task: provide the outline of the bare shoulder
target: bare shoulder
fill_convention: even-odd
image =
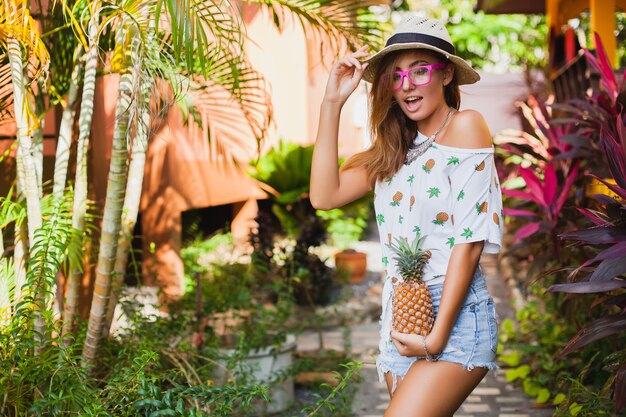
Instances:
[[[492,138],[487,124],[482,114],[474,110],[468,109],[456,112],[449,125],[445,137],[445,145],[455,147],[472,149],[473,148],[487,148],[493,146]]]

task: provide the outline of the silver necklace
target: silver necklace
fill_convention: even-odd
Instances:
[[[454,109],[450,107],[446,117],[443,122],[433,134],[424,141],[417,145],[413,143],[408,150],[406,155],[404,164],[407,165],[411,164],[413,161],[426,152],[427,149],[431,147],[435,140],[437,135],[443,128],[447,123]]]

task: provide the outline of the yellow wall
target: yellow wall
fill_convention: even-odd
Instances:
[[[598,33],[601,39],[608,56],[614,66],[617,66],[617,59],[615,29],[615,16],[616,6],[625,11],[626,11],[626,0],[546,0],[546,9],[547,21],[549,26],[555,35],[562,33],[561,27],[566,24],[568,20],[576,17],[586,9],[590,9],[591,31]]]

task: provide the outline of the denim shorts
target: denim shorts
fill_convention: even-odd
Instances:
[[[485,277],[478,268],[444,349],[436,358],[440,361],[445,361],[459,364],[469,371],[476,367],[482,367],[495,371],[498,367],[495,360],[498,343],[498,318],[495,308],[495,303],[487,288]],[[425,356],[409,357],[400,355],[388,334],[388,343],[381,343],[381,349],[377,361],[378,374],[383,383],[385,372],[391,372],[395,382],[397,377],[403,378],[412,364],[417,360],[426,360]],[[435,316],[438,311],[444,283],[431,285],[430,288]]]

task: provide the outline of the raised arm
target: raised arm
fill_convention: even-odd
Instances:
[[[326,210],[340,207],[365,195],[371,188],[367,176],[367,172],[363,167],[351,168],[340,173],[338,167],[338,137],[340,113],[346,101],[359,84],[367,64],[362,64],[358,59],[367,56],[364,46],[356,52],[341,59],[332,68],[326,88],[325,96],[322,102],[317,136],[313,156],[310,187],[310,199],[313,206],[318,209]]]

